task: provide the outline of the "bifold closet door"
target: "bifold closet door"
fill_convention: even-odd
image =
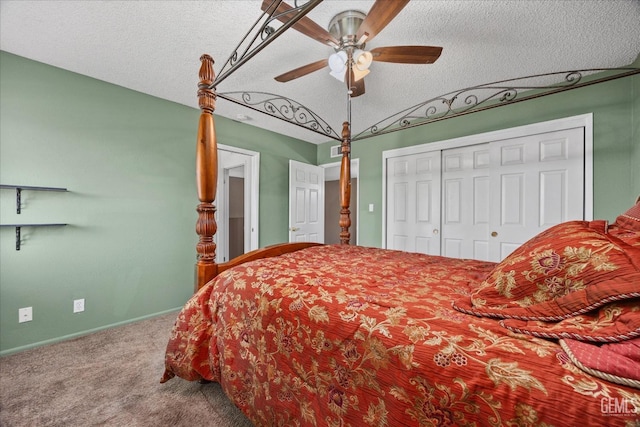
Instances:
[[[440,152],[436,151],[391,158],[387,159],[386,230],[386,248],[436,255],[440,255],[440,191],[441,181]]]
[[[480,144],[458,148],[442,150],[442,221],[441,254],[448,257],[461,258],[469,258],[481,260],[490,260],[490,234],[489,229],[491,222],[491,178],[492,168],[490,150],[490,144]]]
[[[532,135],[491,143],[492,163],[496,165],[495,170],[491,177],[491,214],[489,255],[491,260],[501,260],[523,243],[544,230],[561,222],[584,219],[584,127]]]
[[[584,219],[584,179],[585,139],[583,127],[491,141],[454,148],[387,158],[386,185],[386,248],[461,258],[470,258],[497,262],[503,259],[524,242],[544,230],[558,223],[575,219]]]
[[[442,150],[442,222],[441,247],[443,256],[494,261],[501,261],[523,243],[547,228],[564,221],[584,218],[584,128],[575,128],[559,131],[532,135],[446,150]]]

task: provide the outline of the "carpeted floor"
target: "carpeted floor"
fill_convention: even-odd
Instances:
[[[175,378],[164,384],[158,383],[164,368],[164,351],[176,312],[132,324],[103,331],[64,342],[30,350],[0,358],[0,427],[26,426],[33,427],[42,426],[201,426],[248,427],[253,425],[226,397],[218,384],[201,384]]]

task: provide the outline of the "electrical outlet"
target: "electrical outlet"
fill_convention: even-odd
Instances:
[[[33,316],[32,307],[27,307],[23,308],[19,308],[19,323],[27,322],[33,320]]]
[[[83,299],[78,299],[73,301],[73,313],[77,313],[85,311],[84,310],[85,300]]]

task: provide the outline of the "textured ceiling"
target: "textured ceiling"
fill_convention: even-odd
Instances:
[[[414,0],[366,47],[405,45],[431,45],[444,47],[441,57],[432,65],[409,65],[374,62],[366,79],[366,93],[352,101],[353,134],[402,109],[450,91],[474,85],[540,73],[578,69],[627,66],[640,55],[640,0],[528,0],[524,1]],[[225,62],[241,39],[259,17],[261,0],[229,1],[48,1],[0,0],[0,49],[28,58],[188,106],[197,107],[196,94],[200,54],[209,53],[216,61],[216,70]],[[321,70],[287,83],[278,83],[272,78],[294,68],[330,56],[332,49],[290,29],[218,86],[218,92],[255,91],[275,93],[294,99],[317,113],[339,133],[347,114],[345,86]],[[219,99],[216,114],[234,119],[241,113],[251,117],[246,123],[315,143],[325,142],[328,138]],[[334,15],[348,8],[368,12],[374,1],[325,0],[307,15],[325,29]]]

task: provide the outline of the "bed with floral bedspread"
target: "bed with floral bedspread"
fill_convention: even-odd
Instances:
[[[557,225],[530,240],[499,264],[345,245],[316,246],[286,255],[249,262],[224,272],[199,291],[180,312],[167,348],[164,382],[176,375],[187,380],[207,380],[219,382],[232,401],[258,426],[288,425],[329,426],[532,426],[639,425],[640,415],[640,342],[640,229],[597,221],[574,221]],[[618,362],[589,369],[576,358],[580,347],[587,356],[616,346],[625,347]]]

